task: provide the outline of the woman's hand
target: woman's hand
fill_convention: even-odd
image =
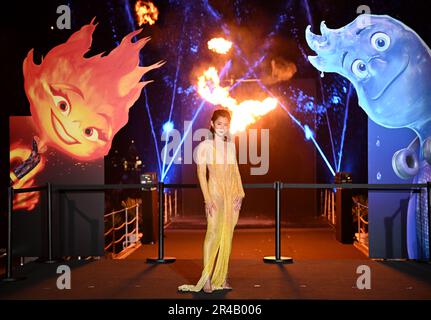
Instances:
[[[239,196],[237,196],[234,200],[233,204],[234,208],[235,211],[239,211],[241,207],[243,198]]]
[[[213,213],[213,209],[214,211],[216,210],[216,206],[214,201],[212,201],[208,203],[205,203],[205,209],[207,217],[208,217],[208,215],[212,217]]]

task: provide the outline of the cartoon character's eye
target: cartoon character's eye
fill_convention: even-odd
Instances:
[[[361,79],[365,78],[368,74],[367,66],[365,62],[361,60],[358,59],[353,62],[351,67],[352,71],[357,77]]]
[[[376,32],[371,38],[371,44],[375,50],[376,49],[378,51],[383,51],[387,50],[391,42],[391,41],[390,37],[386,34],[382,32]]]
[[[93,127],[88,127],[84,129],[84,137],[91,141],[97,141],[99,138],[99,133],[98,129],[97,129]]]
[[[53,99],[56,106],[65,116],[69,115],[71,109],[70,106],[69,102],[62,96],[60,95],[52,95]]]

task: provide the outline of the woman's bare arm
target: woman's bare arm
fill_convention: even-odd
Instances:
[[[197,173],[200,186],[204,199],[205,203],[207,204],[211,203],[211,198],[209,192],[208,184],[206,176],[207,167],[206,154],[206,149],[205,145],[201,143],[198,147],[197,154]]]

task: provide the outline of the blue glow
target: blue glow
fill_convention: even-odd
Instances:
[[[335,167],[337,162],[336,159],[334,141],[332,133],[332,130],[326,110],[325,111],[326,123],[327,123],[332,150],[334,164]],[[303,0],[303,4],[306,14],[308,23],[312,26],[313,26],[313,21],[311,12],[308,0]],[[324,93],[322,81],[323,73],[318,77],[318,79],[320,86],[322,98],[322,101],[323,105],[326,105],[325,98],[325,93]]]
[[[307,18],[308,23],[313,26],[313,22],[311,21],[313,21],[310,9],[308,0],[303,0],[303,3]]]
[[[113,19],[112,17],[114,16],[114,9],[111,2],[108,2],[107,5],[111,14],[110,17],[109,21],[111,26],[111,29],[114,41],[117,46],[119,45],[118,37],[117,34],[116,30],[114,26]]]
[[[196,91],[194,86],[192,85],[190,85],[190,86],[184,89],[182,86],[178,86],[177,89],[177,93],[178,95],[185,94],[187,96],[188,96],[192,93]]]
[[[232,61],[230,60],[228,60],[228,61],[224,66],[220,72],[219,75],[219,79],[223,78],[225,74],[229,71],[232,65]]]
[[[163,126],[163,132],[168,133],[174,128],[174,126],[173,122],[169,121],[170,122],[166,122]]]
[[[171,86],[171,80],[169,75],[164,75],[163,78],[162,78],[166,85]]]
[[[331,172],[333,176],[335,176],[335,172],[329,162],[321,149],[319,145],[315,139],[314,136],[311,136],[311,140],[312,140],[315,146],[319,153],[322,157],[322,158],[325,162],[327,166]]]
[[[313,137],[313,133],[309,127],[308,125],[304,125],[304,130],[306,139],[309,140]]]
[[[310,135],[312,136],[308,135],[324,161],[333,176],[335,176],[335,172],[319,145],[312,134]],[[278,101],[278,102],[280,106],[288,115],[293,121],[295,123],[303,130],[306,137],[307,137],[307,133],[306,131],[308,127],[307,125],[303,126],[299,120],[291,114],[285,105],[279,100]],[[262,88],[264,90],[270,95],[275,98],[275,96],[268,90],[264,84],[259,81],[258,82],[259,84]],[[311,132],[310,128],[309,131]]]
[[[190,85],[186,90],[185,88],[184,92],[187,96],[194,92],[195,92],[195,87],[192,85]]]
[[[341,98],[337,96],[333,96],[331,99],[331,101],[333,104],[337,104],[341,103]]]
[[[333,136],[332,133],[332,127],[331,127],[328,115],[327,110],[325,110],[325,116],[328,129],[329,133],[330,140],[332,149],[330,150],[332,150],[334,165],[335,166],[337,162],[336,161],[335,149]]]
[[[322,119],[326,112],[327,108],[326,106],[321,104],[317,104],[314,97],[308,95],[301,90],[301,89],[289,87],[287,93],[285,93],[293,103],[296,107],[295,111],[304,114],[305,116],[312,115],[315,119],[316,124],[319,124],[322,120]]]
[[[326,164],[328,168],[331,172],[333,176],[335,176],[335,172],[331,165],[327,159],[324,153],[320,147],[312,134],[311,135],[311,139],[316,148],[319,152],[319,153]],[[284,104],[279,100],[278,101],[279,104],[282,108],[289,116],[304,132],[307,137],[306,131],[306,127],[308,127],[307,125],[303,126],[299,120],[291,114]],[[258,81],[258,82],[262,89],[266,91],[271,97],[276,98],[266,87],[261,81]]]
[[[307,140],[311,139],[316,148],[319,152],[319,153],[326,164],[328,168],[331,172],[333,176],[335,176],[335,172],[331,165],[327,159],[324,153],[315,139],[312,133],[311,134],[307,134],[307,127],[310,133],[311,131],[307,125],[303,126],[298,119],[293,116],[284,105],[281,101],[278,101],[283,110],[286,111],[289,116],[304,132],[307,139]],[[266,91],[273,97],[275,98],[269,90],[261,83],[260,83],[262,88]]]
[[[309,102],[306,102],[304,106],[305,108],[305,110],[310,111],[314,111],[314,103],[311,101],[307,101]]]
[[[337,169],[337,172],[340,172],[343,152],[344,143],[346,130],[347,128],[347,121],[349,109],[349,105],[351,93],[351,84],[349,84],[349,88],[346,100],[346,105],[344,118],[343,129],[341,136],[341,138],[339,154]]]
[[[172,159],[166,168],[166,169],[162,175],[162,182],[170,168],[174,162],[174,160],[178,153],[181,149],[185,139],[189,133],[196,118],[200,112],[206,101],[204,100],[203,100],[196,111],[189,125],[184,133],[182,138],[178,147],[175,151],[173,155]]]
[[[221,15],[214,10],[212,6],[208,3],[208,0],[203,0],[203,3],[207,9],[210,14],[218,21],[221,19]]]
[[[145,104],[146,110],[148,115],[151,129],[152,137],[153,135],[154,147],[155,145],[158,167],[158,168],[162,173],[162,168],[161,163],[160,154],[158,146],[158,141],[156,136],[154,127],[152,119],[149,105],[148,100],[148,96],[146,90],[144,86]]]

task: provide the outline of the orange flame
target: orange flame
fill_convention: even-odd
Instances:
[[[228,108],[233,108],[236,104],[236,100],[230,97],[229,91],[229,87],[221,87],[219,78],[218,73],[215,67],[211,67],[204,71],[202,75],[198,77],[198,93],[207,101],[213,104],[219,104]]]
[[[14,198],[13,205],[13,210],[23,210],[30,211],[36,206],[39,201],[40,197],[40,192],[36,192],[22,193],[16,194]],[[43,156],[41,156],[41,161],[26,175],[19,180],[18,180],[13,184],[14,189],[29,188],[35,186],[34,178],[39,172],[43,170],[45,164],[45,160]],[[11,145],[10,158],[11,167],[15,164],[21,163],[29,157],[31,153],[31,149],[20,144]],[[13,176],[12,170],[9,175]]]
[[[225,54],[230,50],[232,46],[232,42],[229,41],[223,38],[214,38],[207,42],[208,46],[208,48],[213,51],[220,54]]]
[[[135,11],[139,21],[138,22],[139,26],[141,26],[144,24],[148,23],[149,25],[153,25],[157,21],[159,12],[157,7],[151,2],[144,1],[138,0],[135,5]]]
[[[248,125],[253,123],[261,117],[277,107],[278,101],[274,98],[267,98],[262,101],[256,100],[245,100],[239,103],[238,103],[236,99],[230,96],[229,87],[220,87],[220,80],[216,68],[210,67],[200,76],[198,78],[198,92],[201,97],[207,101],[215,105],[220,105],[232,111],[232,117],[230,127],[230,132],[233,134],[240,131],[244,131]]]

